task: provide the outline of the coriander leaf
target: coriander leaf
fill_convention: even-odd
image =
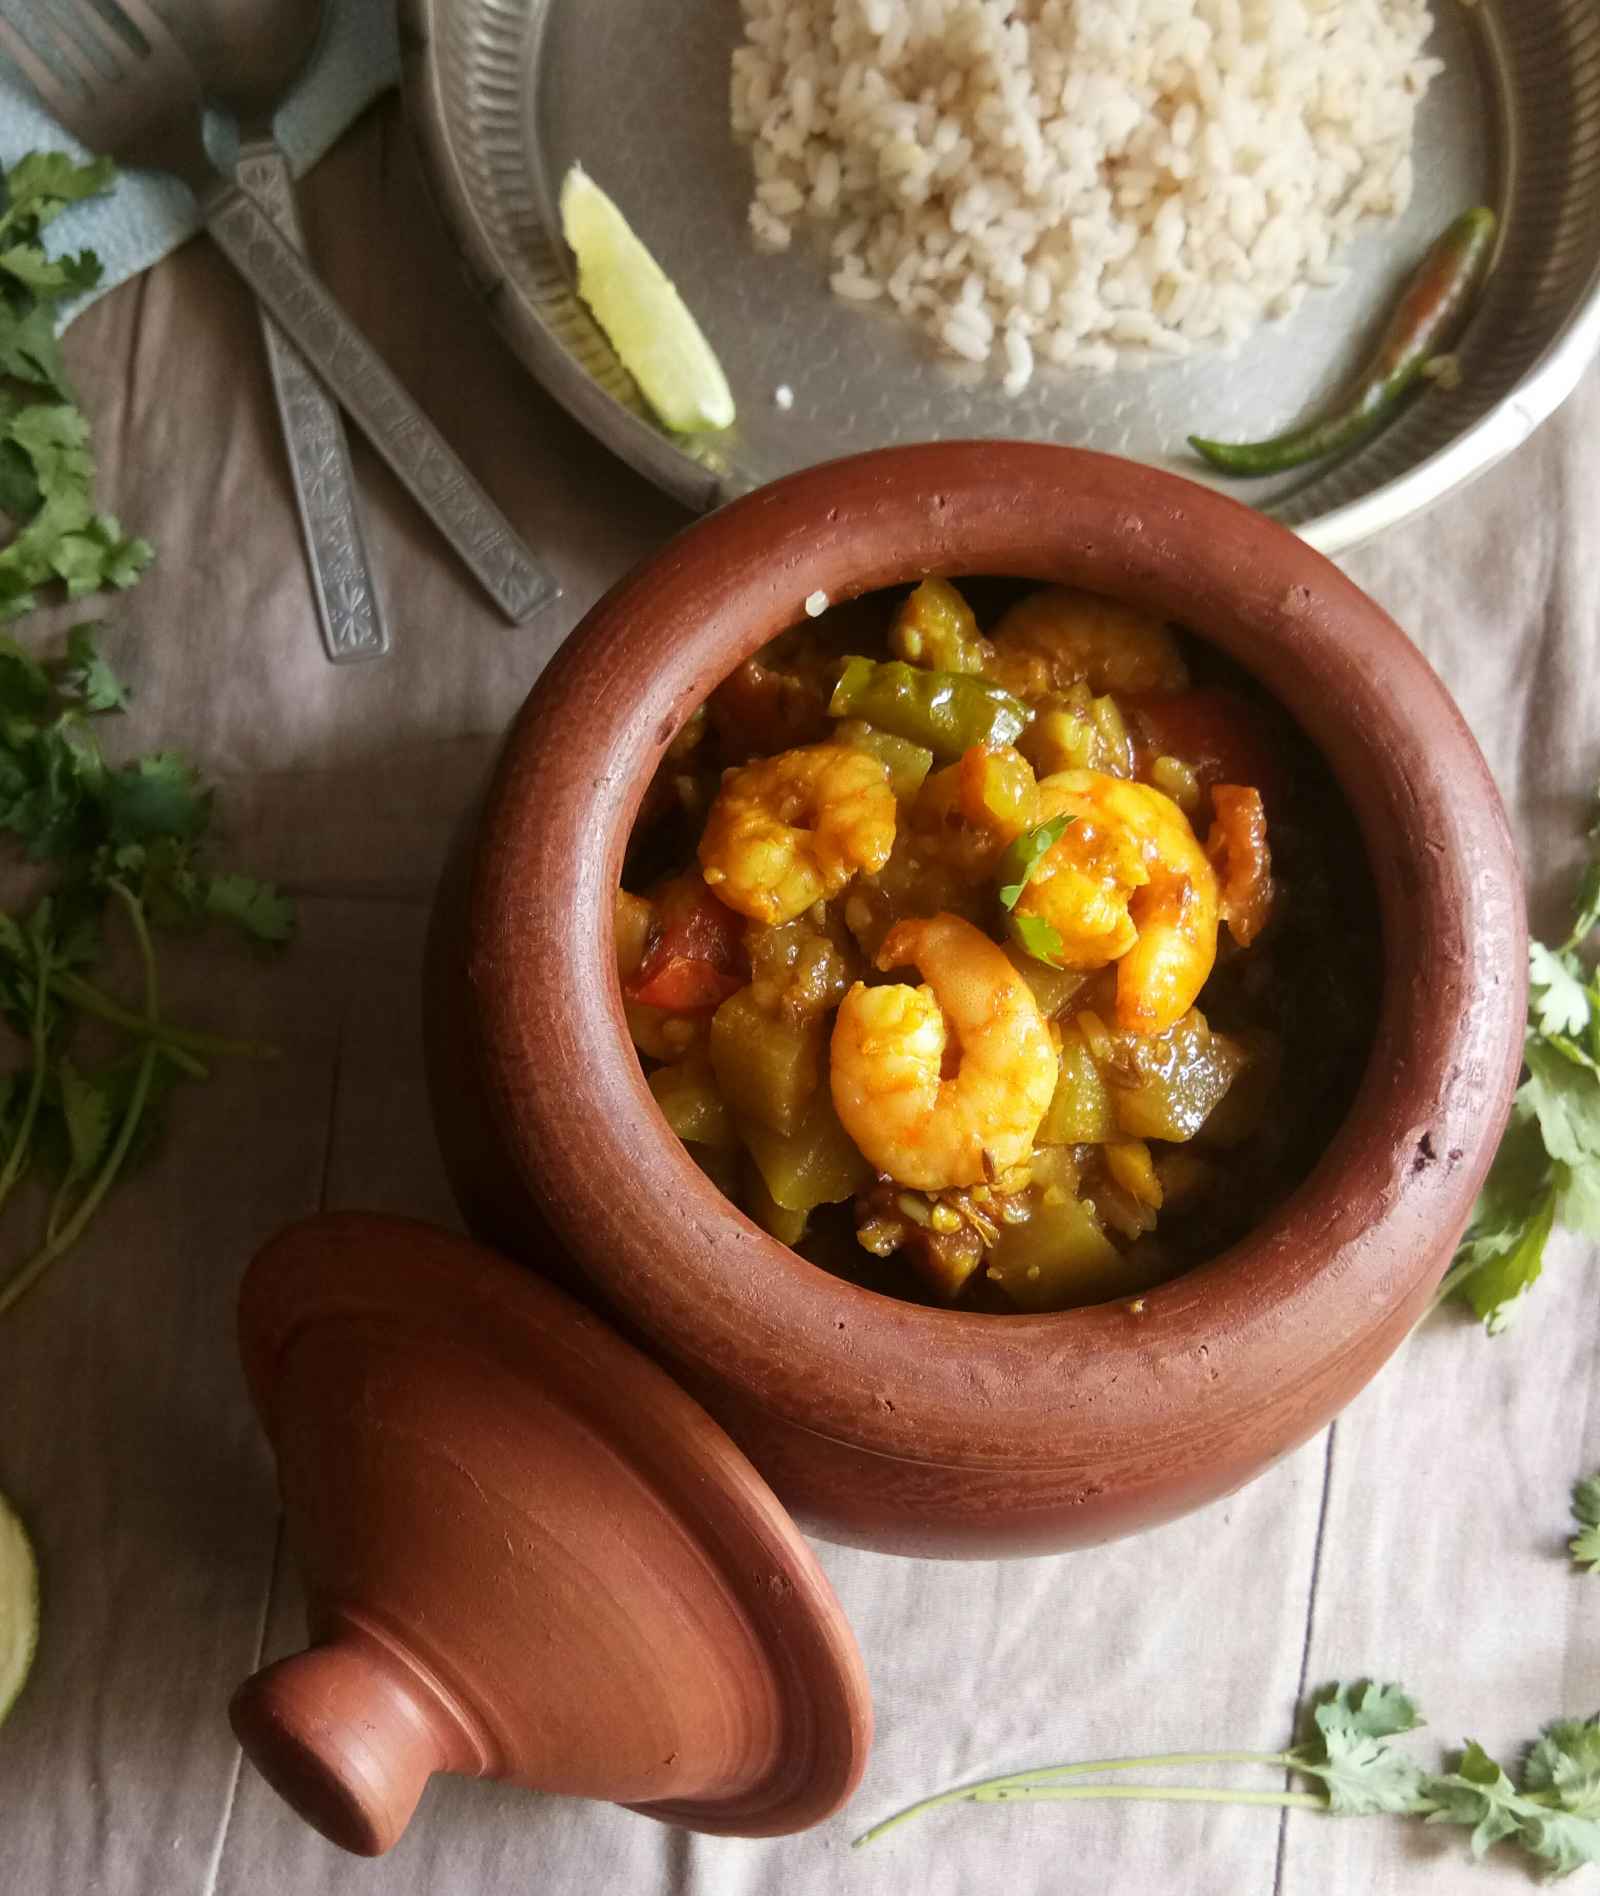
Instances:
[[[1061,959],[1064,944],[1058,930],[1052,924],[1040,917],[1013,911],[1008,922],[1008,930],[1029,955],[1047,965],[1058,968],[1063,965]]]
[[[63,357],[50,304],[39,302],[20,314],[0,303],[0,374],[33,386],[42,387],[65,399],[70,397]]]
[[[1535,1802],[1523,1821],[1522,1841],[1533,1854],[1551,1865],[1555,1875],[1564,1875],[1586,1864],[1600,1864],[1600,1717],[1585,1721],[1565,1720],[1549,1724],[1530,1750],[1522,1773],[1524,1790]]]
[[[0,216],[0,233],[8,233],[20,220],[27,220],[33,234],[53,219],[66,205],[109,192],[117,172],[112,160],[101,156],[82,163],[63,151],[28,152],[5,172],[5,207]]]
[[[1600,1166],[1561,1167],[1561,1187],[1557,1215],[1558,1223],[1575,1232],[1600,1240]]]
[[[1424,1723],[1414,1701],[1396,1684],[1369,1682],[1337,1685],[1319,1698],[1312,1715],[1325,1740],[1335,1734],[1382,1738],[1421,1728]]]
[[[265,942],[285,942],[293,935],[296,922],[294,905],[271,884],[238,874],[218,874],[210,877],[205,886],[204,905],[208,914],[230,920],[249,936]]]
[[[1524,1788],[1533,1793],[1555,1792],[1565,1809],[1582,1815],[1600,1817],[1600,1716],[1586,1720],[1557,1720],[1546,1726],[1530,1750],[1523,1772]]]
[[[100,261],[91,251],[52,257],[34,244],[15,244],[0,252],[0,270],[39,296],[60,300],[95,286],[101,275]]]
[[[102,797],[108,839],[113,845],[159,838],[192,839],[202,834],[210,817],[210,793],[203,790],[193,766],[175,753],[163,752],[143,757],[106,777]]]
[[[96,514],[79,529],[61,533],[50,556],[51,571],[65,583],[69,597],[77,597],[107,587],[124,590],[133,585],[154,559],[154,550],[147,540],[122,534],[119,522],[113,516]]]
[[[50,698],[50,681],[43,668],[24,649],[11,639],[0,636],[0,715],[10,718],[34,716],[47,706]]]
[[[998,893],[1002,908],[1009,912],[1013,909],[1039,864],[1073,819],[1070,815],[1062,814],[1039,825],[1015,839],[1001,856],[998,871],[1001,881]]]
[[[1585,1566],[1593,1573],[1600,1573],[1600,1472],[1574,1485],[1572,1496],[1572,1513],[1581,1530],[1568,1544],[1574,1564]]]
[[[1577,1168],[1600,1160],[1600,1074],[1577,1066],[1538,1037],[1529,1036],[1524,1057],[1530,1074],[1518,1097],[1525,1097],[1536,1115],[1547,1151],[1552,1158]]]
[[[29,518],[41,506],[42,498],[30,459],[15,442],[0,435],[0,511],[14,521]]]
[[[1518,1303],[1542,1273],[1544,1251],[1552,1230],[1561,1189],[1560,1167],[1556,1176],[1528,1211],[1526,1221],[1509,1247],[1475,1259],[1470,1274],[1463,1276],[1456,1287],[1491,1334],[1501,1334],[1514,1320]]]
[[[1556,953],[1535,940],[1529,947],[1530,977],[1530,1015],[1537,1032],[1545,1036],[1582,1034],[1588,1029],[1590,1015],[1590,997],[1575,956]]]
[[[1532,1106],[1518,1094],[1503,1138],[1473,1209],[1466,1233],[1465,1249],[1476,1251],[1483,1258],[1500,1255],[1513,1247],[1527,1225],[1530,1207],[1536,1203],[1550,1182],[1551,1166]]]
[[[80,623],[69,631],[66,655],[55,669],[56,690],[74,699],[88,712],[97,714],[124,711],[128,702],[127,692],[108,662],[101,656],[94,638],[95,626]]]
[[[113,1120],[111,1102],[104,1088],[82,1074],[69,1056],[64,1055],[57,1064],[56,1076],[60,1108],[67,1139],[69,1161],[65,1175],[70,1183],[89,1176],[99,1163],[110,1137]]]
[[[1560,1878],[1586,1866],[1600,1865],[1600,1820],[1574,1816],[1560,1811],[1532,1814],[1524,1819],[1520,1840],[1528,1851],[1551,1866],[1552,1876]]]
[[[1471,1847],[1474,1856],[1481,1858],[1494,1843],[1519,1834],[1523,1824],[1524,1800],[1500,1765],[1472,1740],[1454,1772],[1425,1778],[1423,1789],[1427,1801],[1437,1807],[1425,1820],[1431,1824],[1449,1823],[1472,1826]]]
[[[1409,1813],[1425,1808],[1421,1788],[1423,1773],[1414,1760],[1386,1745],[1385,1739],[1415,1729],[1421,1722],[1413,1701],[1398,1686],[1368,1682],[1335,1686],[1313,1709],[1317,1738],[1290,1753],[1295,1770],[1319,1778],[1327,1789],[1330,1809],[1341,1814]]]

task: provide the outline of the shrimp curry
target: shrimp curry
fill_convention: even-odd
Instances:
[[[1356,830],[1322,762],[1282,711],[1208,646],[1134,609],[1069,589],[935,579],[840,606],[782,636],[723,682],[677,736],[643,803],[616,902],[616,947],[626,1015],[659,1109],[705,1171],[757,1223],[821,1267],[892,1295],[998,1313],[1046,1311],[1137,1294],[1232,1244],[1306,1176],[1347,1111],[1372,1041],[1380,961],[1375,904]]]

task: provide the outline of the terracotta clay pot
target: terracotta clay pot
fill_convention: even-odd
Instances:
[[[1524,896],[1501,805],[1480,753],[1441,683],[1398,627],[1334,567],[1281,527],[1226,498],[1156,471],[1064,448],[976,442],[890,450],[806,472],[751,495],[687,530],[598,604],[539,683],[513,728],[483,817],[465,913],[440,913],[433,977],[436,1110],[465,1208],[526,1259],[569,1272],[716,1415],[799,1518],[830,1538],[911,1554],[974,1555],[1063,1549],[1149,1526],[1234,1489],[1317,1430],[1368,1381],[1422,1313],[1450,1257],[1503,1125],[1520,1058],[1525,999]],[[1381,907],[1386,969],[1377,1041],[1354,1108],[1310,1178],[1238,1246],[1139,1299],[1045,1316],[999,1317],[914,1308],[832,1278],[762,1233],[706,1180],[660,1119],[627,1036],[614,969],[610,916],[625,840],[652,770],[687,715],[742,658],[800,617],[813,591],[835,602],[929,573],[1013,575],[1086,587],[1162,613],[1211,641],[1269,688],[1324,754],[1360,823]]]

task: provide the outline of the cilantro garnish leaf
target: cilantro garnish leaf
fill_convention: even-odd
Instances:
[[[1549,1237],[1558,1224],[1600,1238],[1600,973],[1587,969],[1579,952],[1600,920],[1600,858],[1598,854],[1581,877],[1573,931],[1559,951],[1534,941],[1529,948],[1529,1015],[1524,1047],[1524,1075],[1503,1140],[1439,1297],[1466,1300],[1492,1334],[1508,1327],[1523,1296],[1539,1278]]]
[[[1568,1543],[1574,1564],[1585,1567],[1592,1573],[1600,1573],[1600,1471],[1573,1486],[1571,1512],[1581,1531]]]
[[[44,151],[27,153],[5,171],[3,196],[0,200],[0,237],[11,238],[20,230],[31,240],[68,205],[109,192],[117,174],[113,161],[101,156],[82,163],[63,151]]]
[[[1000,879],[998,894],[1002,909],[1011,912],[1040,863],[1074,818],[1066,813],[1045,821],[1015,839],[1001,856],[998,871]]]
[[[1066,1802],[1112,1796],[1127,1802],[1249,1803],[1332,1814],[1417,1816],[1470,1830],[1471,1853],[1478,1858],[1499,1843],[1515,1842],[1558,1875],[1600,1859],[1600,1719],[1549,1724],[1529,1753],[1519,1785],[1476,1741],[1468,1743],[1453,1768],[1430,1776],[1388,1742],[1421,1724],[1414,1702],[1398,1686],[1358,1683],[1332,1686],[1310,1707],[1313,1738],[1287,1751],[1162,1752],[1034,1768],[940,1792],[880,1822],[854,1841],[859,1849],[924,1812],[961,1803]],[[1201,1784],[1132,1783],[1122,1774],[1143,1767],[1165,1767],[1180,1763],[1290,1769],[1321,1781],[1327,1799],[1317,1793]]]
[[[1588,1029],[1592,1001],[1574,957],[1555,952],[1536,941],[1530,944],[1530,1012],[1535,1030],[1541,1035],[1583,1035]]]
[[[204,905],[207,914],[231,921],[246,934],[260,941],[275,943],[287,941],[293,934],[296,923],[294,904],[271,884],[238,874],[211,875],[205,886]]]
[[[1549,1724],[1529,1752],[1523,1773],[1524,1791],[1540,1805],[1524,1819],[1523,1842],[1560,1877],[1586,1865],[1600,1865],[1600,1717],[1585,1721],[1567,1720]]]
[[[1473,1856],[1481,1858],[1493,1844],[1518,1834],[1523,1822],[1521,1796],[1501,1766],[1475,1741],[1470,1741],[1455,1771],[1426,1779],[1426,1797],[1436,1807],[1425,1819],[1431,1824],[1447,1823],[1473,1827],[1470,1842]]]
[[[1008,932],[1030,956],[1049,966],[1061,968],[1064,946],[1061,935],[1052,923],[1038,916],[1013,911],[1008,920]]]
[[[1318,1778],[1327,1790],[1330,1809],[1341,1814],[1407,1813],[1420,1808],[1422,1773],[1416,1762],[1384,1741],[1417,1728],[1421,1722],[1414,1703],[1398,1686],[1365,1682],[1333,1686],[1312,1708],[1316,1738],[1290,1753],[1295,1770]]]
[[[0,552],[0,616],[15,616],[33,608],[41,587],[60,582],[70,596],[131,585],[153,557],[148,542],[124,534],[115,519],[97,509],[87,423],[72,396],[56,331],[59,305],[99,281],[100,261],[90,252],[51,256],[39,241],[44,227],[67,205],[108,190],[115,173],[106,159],[80,165],[62,153],[33,153],[8,170],[0,200],[0,508],[16,528]]]
[[[129,695],[114,670],[101,654],[94,638],[95,626],[80,623],[69,631],[65,657],[54,668],[54,680],[58,693],[77,702],[87,713],[100,714],[125,711]]]
[[[63,1056],[55,1070],[61,1114],[67,1137],[69,1160],[67,1176],[72,1183],[88,1176],[100,1162],[110,1138],[112,1119],[111,1104],[104,1089],[83,1075],[69,1056]]]

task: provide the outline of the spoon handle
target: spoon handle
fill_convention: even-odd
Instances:
[[[390,637],[368,560],[343,424],[337,407],[294,344],[263,307],[261,325],[304,537],[324,645],[330,663],[343,664],[380,658],[390,651]],[[288,163],[273,139],[265,136],[242,144],[234,170],[235,179],[263,208],[298,251],[304,248]]]
[[[209,233],[283,330],[293,339],[327,388],[364,432],[509,619],[520,624],[560,595],[558,586],[352,322],[325,285],[254,199],[236,183],[225,181],[204,193],[201,206]]]

